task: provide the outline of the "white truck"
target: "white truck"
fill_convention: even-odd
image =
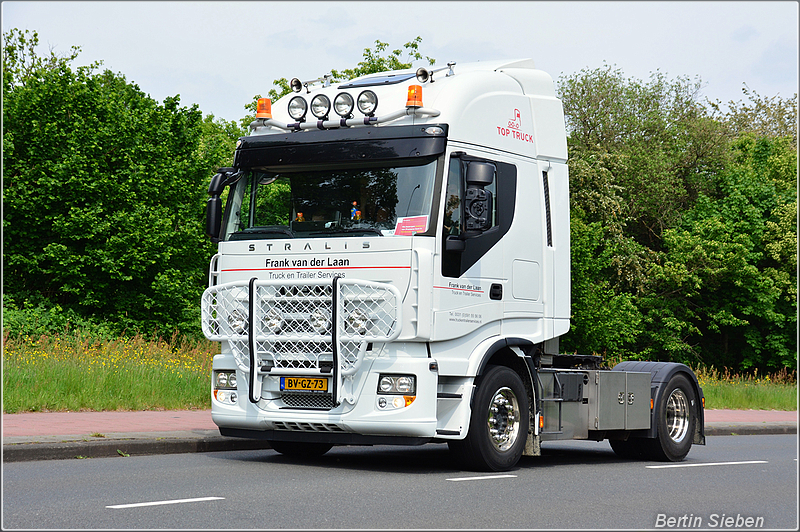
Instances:
[[[221,352],[213,359],[212,418],[223,436],[265,439],[278,453],[319,456],[335,445],[446,443],[466,468],[499,472],[514,467],[522,455],[540,455],[542,441],[573,439],[607,440],[619,456],[682,461],[693,443],[704,444],[702,391],[690,367],[677,363],[625,362],[604,370],[600,356],[558,353],[559,339],[570,327],[570,243],[567,144],[563,108],[550,77],[528,60],[511,60],[372,74],[332,85],[327,77],[308,82],[292,79],[292,92],[273,103],[262,98],[248,135],[238,140],[232,167],[219,169],[210,182],[205,232],[219,247],[210,264],[209,285],[202,298],[202,328],[208,339],[221,342]]]

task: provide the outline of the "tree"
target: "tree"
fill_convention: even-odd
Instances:
[[[83,316],[113,322],[117,329],[196,332],[199,296],[205,284],[207,261],[214,249],[204,237],[203,214],[208,179],[222,157],[229,158],[234,140],[225,140],[233,128],[203,117],[197,106],[182,107],[178,96],[165,98],[163,104],[153,100],[119,74],[106,70],[95,74],[96,66],[71,68],[74,57],[42,59],[34,54],[38,34],[12,30],[4,35],[3,69],[14,76],[3,85],[4,157],[4,304],[15,306],[43,304],[73,309]]]
[[[620,70],[607,67],[562,77],[557,85],[564,105],[568,130],[572,231],[573,327],[561,343],[571,351],[605,353],[628,358],[669,360],[737,368],[796,368],[796,238],[797,208],[796,99],[765,98],[745,89],[750,102],[732,102],[724,114],[717,103],[706,106],[699,101],[700,80],[670,79],[656,71],[647,82],[625,78]]]

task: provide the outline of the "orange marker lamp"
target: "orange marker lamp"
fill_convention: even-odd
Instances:
[[[268,98],[259,98],[257,102],[256,118],[264,118],[268,119],[272,118],[271,107],[271,100]]]
[[[419,85],[410,85],[408,88],[408,96],[406,106],[408,108],[417,108],[423,106],[422,99],[422,87]]]

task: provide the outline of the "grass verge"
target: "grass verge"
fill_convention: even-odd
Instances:
[[[758,375],[757,370],[750,374],[732,372],[727,369],[719,370],[712,368],[693,368],[703,391],[706,409],[728,409],[781,410],[792,411],[797,410],[798,406],[796,372],[789,372],[786,368],[774,374]]]
[[[47,411],[210,409],[210,381],[213,355],[219,351],[218,344],[204,340],[189,340],[185,338],[151,339],[138,335],[128,338],[113,339],[88,335],[76,331],[69,334],[9,337],[5,332],[3,338],[3,413]],[[797,410],[797,390],[796,373],[785,370],[769,375],[747,374],[699,367],[694,369],[706,397],[706,409],[742,409]]]
[[[204,340],[170,339],[147,339],[139,335],[129,338],[106,340],[82,336],[80,332],[67,335],[10,338],[3,334],[3,413],[92,410],[96,411],[210,408],[210,375],[213,355],[218,351],[218,345]]]

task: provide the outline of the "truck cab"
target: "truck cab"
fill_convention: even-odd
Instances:
[[[602,369],[600,357],[559,354],[558,338],[569,330],[570,306],[569,198],[566,135],[563,110],[551,77],[524,59],[371,74],[341,83],[292,81],[293,92],[274,102],[262,98],[249,135],[238,140],[232,167],[221,168],[208,186],[207,235],[220,246],[209,267],[209,285],[202,298],[203,334],[222,345],[213,362],[212,417],[223,435],[268,440],[273,448],[285,454],[322,454],[337,444],[418,444],[444,441],[467,468],[506,471],[524,454],[539,455],[541,441],[560,439],[609,439],[616,453],[682,460],[693,443],[703,443],[702,392],[691,369],[679,364],[642,362],[635,368]]]

